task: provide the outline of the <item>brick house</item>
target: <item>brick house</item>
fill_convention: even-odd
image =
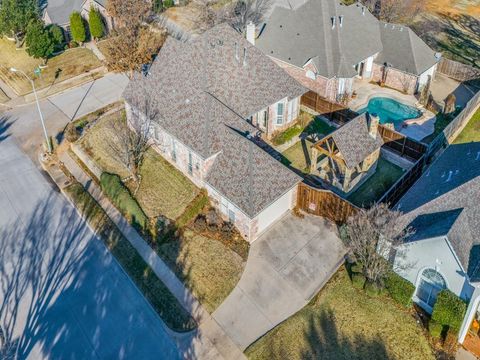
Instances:
[[[433,51],[410,29],[402,25],[389,24],[377,20],[366,8],[358,3],[348,6],[344,5],[338,0],[310,0],[306,2],[296,2],[289,6],[279,2],[266,22],[259,30],[256,46],[270,57],[306,87],[332,102],[340,102],[346,96],[351,94],[354,79],[358,78],[382,82],[391,87],[411,94],[416,92],[428,82],[428,76],[434,76],[438,59]]]
[[[378,131],[379,117],[365,113],[358,116],[335,131],[327,136],[321,139],[312,146],[312,151],[311,174],[317,175],[327,183],[337,188],[344,193],[348,193],[355,190],[375,172],[380,154],[380,150],[383,143],[382,138]]]
[[[91,7],[93,7],[99,11],[103,18],[106,30],[110,31],[114,25],[112,17],[107,14],[106,5],[107,0],[48,0],[43,10],[42,19],[46,25],[55,24],[61,27],[64,31],[68,40],[70,37],[70,15],[76,11],[81,13],[82,17],[88,21],[89,12]]]
[[[133,121],[141,117],[140,110],[145,97],[138,94],[152,94],[149,98],[160,115],[151,128],[153,148],[197,185],[206,189],[213,203],[225,218],[230,220],[248,241],[253,241],[267,228],[295,206],[297,186],[302,179],[255,144],[261,134],[271,134],[276,130],[292,124],[299,113],[299,97],[307,90],[228,25],[219,25],[186,43],[168,38],[146,76],[137,74],[127,87],[124,94],[128,120]]]

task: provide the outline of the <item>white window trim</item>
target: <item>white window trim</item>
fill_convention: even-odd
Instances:
[[[278,102],[276,105],[276,125],[282,125],[284,124],[285,116],[285,106],[284,102]],[[280,104],[282,109],[282,113],[283,114],[279,115],[279,112]]]

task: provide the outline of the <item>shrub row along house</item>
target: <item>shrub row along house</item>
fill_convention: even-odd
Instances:
[[[431,313],[438,294],[442,289],[448,289],[461,298],[470,302],[458,340],[463,342],[472,321],[477,315],[480,298],[480,212],[479,204],[480,194],[480,143],[471,143],[450,145],[404,196],[396,207],[404,213],[403,218],[405,224],[413,228],[415,232],[399,250],[403,254],[395,259],[395,268],[398,273],[415,285],[414,301]]]
[[[44,8],[42,17],[44,22],[46,25],[55,24],[61,27],[67,35],[70,33],[70,15],[74,12],[79,12],[84,19],[88,20],[89,12],[92,7],[99,11],[103,18],[107,30],[111,30],[114,26],[112,17],[107,13],[106,6],[107,0],[48,0]]]
[[[152,145],[159,153],[200,187],[206,188],[213,202],[223,215],[233,223],[248,241],[253,241],[270,225],[295,206],[297,185],[302,179],[255,144],[260,133],[271,136],[274,132],[289,126],[298,117],[300,96],[308,91],[233,29],[223,24],[215,27],[189,42],[183,43],[169,37],[146,75],[137,74],[125,91],[127,117],[130,122],[140,119],[146,96],[160,116],[151,126]]]
[[[429,76],[434,76],[439,58],[411,29],[402,25],[391,24],[379,21],[363,6],[358,3],[349,6],[343,5],[339,0],[311,0],[306,2],[297,0],[275,7],[267,22],[259,30],[259,35],[256,44],[261,50],[305,86],[316,93],[332,102],[342,102],[344,98],[351,95],[354,78],[360,78],[381,83],[392,88],[411,94],[418,91],[427,84]]]

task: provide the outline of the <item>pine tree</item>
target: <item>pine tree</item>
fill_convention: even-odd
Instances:
[[[101,38],[104,34],[104,26],[102,17],[99,11],[92,7],[91,6],[89,13],[89,27],[91,36],[95,39],[97,39]]]
[[[55,48],[55,41],[52,36],[51,32],[46,29],[42,21],[38,20],[34,20],[28,25],[25,39],[27,47],[26,52],[31,56],[35,58],[40,58],[44,59],[44,62],[51,56]]]
[[[73,12],[70,16],[70,29],[73,40],[81,44],[82,43],[86,40],[86,31],[84,21],[79,12]]]

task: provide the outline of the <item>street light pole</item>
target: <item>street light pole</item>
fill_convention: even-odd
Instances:
[[[47,146],[47,151],[48,153],[52,153],[52,148],[50,139],[49,139],[44,119],[40,106],[34,83],[34,82],[24,71],[11,67],[10,71],[15,73],[19,72],[23,75],[30,81],[33,91],[36,103],[37,108],[40,118],[45,138]]]

